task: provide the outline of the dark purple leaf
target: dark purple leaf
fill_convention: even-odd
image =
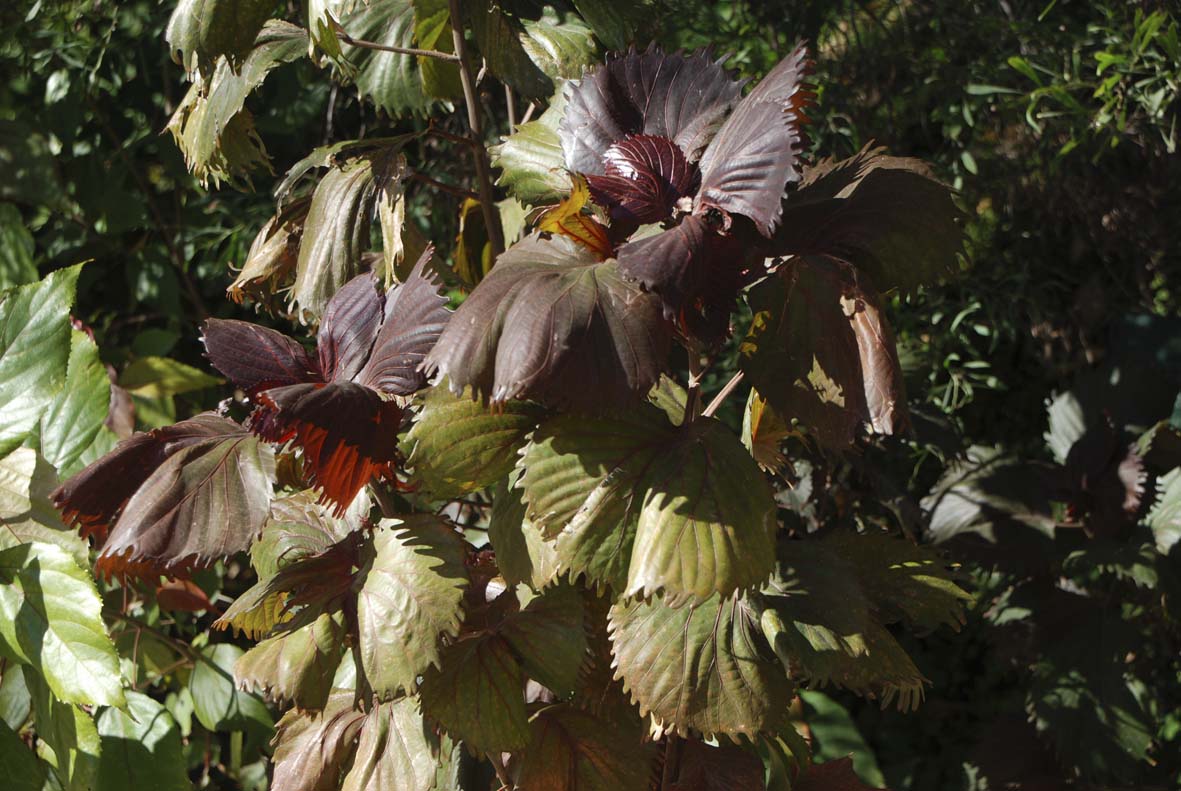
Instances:
[[[685,334],[710,342],[722,337],[729,331],[729,319],[739,288],[748,281],[750,271],[747,251],[736,236],[719,234],[712,229],[703,217],[689,215],[676,226],[653,236],[623,244],[617,253],[620,271],[627,277],[637,281],[644,289],[660,296],[666,318],[675,322]]]
[[[310,484],[321,491],[321,501],[335,503],[337,515],[342,514],[363,486],[378,477],[392,477],[397,456],[397,433],[401,424],[402,409],[396,402],[383,400],[376,391],[351,382],[336,382],[329,384],[302,384],[265,391],[258,396],[263,419],[253,429],[266,439],[273,442],[292,441],[303,450],[305,469]]]
[[[739,746],[722,741],[715,747],[696,739],[685,740],[681,748],[677,777],[670,787],[670,791],[744,791],[764,788],[764,767],[758,755]]]
[[[670,139],[645,135],[634,135],[612,145],[604,155],[605,175],[588,175],[587,180],[595,202],[612,209],[612,219],[640,224],[661,222],[669,218],[678,199],[696,191],[699,175],[696,167],[686,160],[683,153]]]
[[[78,523],[84,536],[95,535],[100,539],[105,538],[108,528],[129,498],[170,456],[187,447],[226,436],[228,423],[237,430],[237,425],[209,413],[205,413],[187,421],[146,433],[138,433],[118,443],[114,449],[73,476],[52,492],[51,498],[67,524]]]
[[[824,762],[810,764],[796,779],[792,786],[795,791],[885,791],[867,785],[859,778],[854,770],[851,756]]]
[[[1090,428],[1069,450],[1063,471],[1066,485],[1063,494],[1068,503],[1071,517],[1082,521],[1085,530],[1090,536],[1115,537],[1125,533],[1135,522],[1141,506],[1147,480],[1147,473],[1142,459],[1133,446],[1121,441],[1121,437],[1108,418],[1101,423]]]
[[[803,82],[807,65],[807,49],[801,44],[740,102],[707,148],[701,160],[702,181],[694,212],[703,213],[711,209],[749,217],[764,236],[770,237],[780,219],[785,188],[789,182],[798,182],[801,177],[798,160],[803,141],[801,126],[804,120],[803,108],[812,96]]]
[[[651,389],[664,365],[670,338],[668,326],[661,320],[659,301],[624,282],[614,261],[599,262],[589,250],[564,237],[545,239],[533,234],[502,255],[494,268],[459,308],[424,363],[428,370],[441,372],[456,393],[470,385],[476,393],[499,403],[519,397],[592,408],[633,402]]]
[[[389,394],[406,395],[421,389],[426,383],[426,375],[420,369],[421,363],[438,340],[451,316],[445,295],[439,294],[440,285],[433,271],[426,268],[434,250],[429,245],[419,259],[406,282],[391,289],[386,296],[385,318],[373,346],[372,355],[356,379],[362,385]]]
[[[782,223],[767,247],[767,256],[796,255],[831,255],[849,261],[868,274],[875,286],[884,291],[896,288],[907,290],[936,281],[955,270],[963,236],[961,225],[963,215],[952,200],[952,190],[932,177],[929,169],[918,160],[885,156],[880,149],[865,149],[853,157],[839,162],[825,162],[805,172],[803,184],[784,201]]]
[[[252,397],[267,388],[321,380],[321,374],[317,365],[300,344],[286,335],[251,323],[234,320],[208,319],[203,326],[203,341],[211,364]]]
[[[139,457],[140,463],[155,462],[150,468],[138,467],[133,470],[139,482],[110,531],[96,565],[101,573],[145,576],[180,573],[248,548],[269,514],[274,466],[272,451],[235,422],[210,413],[204,413],[189,420],[147,435],[156,445],[154,458],[150,453]],[[104,484],[123,485],[115,479],[128,456],[118,448],[76,476],[92,488]],[[73,480],[60,489],[63,513],[69,513],[76,505],[67,492]]]
[[[893,337],[882,317],[880,302],[874,290],[863,287],[850,266],[834,259],[810,258],[791,262],[780,273],[751,290],[750,302],[757,316],[743,349],[742,367],[761,396],[787,420],[798,419],[824,445],[840,449],[851,442],[859,425],[867,424],[879,433],[893,433],[906,426],[905,397],[901,372]]]
[[[727,110],[740,94],[741,83],[734,81],[718,61],[714,61],[704,52],[687,55],[680,53],[667,54],[652,48],[642,54],[634,51],[612,57],[604,64],[587,73],[573,88],[559,131],[567,164],[573,171],[599,176],[605,173],[603,157],[612,145],[630,135],[642,134],[669,138],[680,148],[689,161],[695,161]]]
[[[320,365],[325,381],[344,381],[353,378],[361,369],[370,353],[382,319],[383,297],[378,289],[376,277],[366,272],[350,280],[330,300],[323,315],[317,340]]]

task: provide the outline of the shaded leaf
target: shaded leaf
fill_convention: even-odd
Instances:
[[[0,295],[0,402],[5,406],[0,412],[0,456],[19,445],[37,423],[66,380],[71,334],[69,314],[81,265],[53,272],[40,282],[17,288]]]
[[[545,707],[531,717],[529,746],[513,757],[508,769],[517,787],[524,789],[545,789],[549,791],[643,791],[649,787],[655,757],[653,744],[643,742],[641,729],[629,727],[621,728],[619,723],[602,719],[567,703]]]
[[[525,518],[525,505],[515,484],[520,475],[515,471],[498,485],[493,494],[493,504],[488,527],[488,538],[495,552],[497,568],[510,586],[524,583],[539,591],[556,578],[560,564],[553,545],[542,537],[540,530],[530,521]]]
[[[813,763],[806,768],[793,786],[793,791],[879,791],[863,783],[854,771],[852,758],[846,757],[819,763]]]
[[[520,96],[531,99],[541,99],[549,96],[553,91],[553,83],[533,61],[523,44],[524,30],[521,21],[506,11],[501,0],[479,0],[466,6],[468,23],[480,53],[487,63],[489,71],[500,80],[513,88]]]
[[[433,755],[436,739],[424,721],[413,698],[402,698],[396,701],[375,706],[366,716],[361,725],[360,735],[352,765],[341,786],[341,791],[363,791],[367,789],[397,789],[401,791],[428,791],[435,786],[437,762]]]
[[[52,769],[60,787],[68,791],[91,791],[95,789],[100,769],[101,742],[93,717],[80,706],[62,702],[46,683],[45,679],[29,666],[23,672],[32,703],[38,739],[38,753]]]
[[[130,393],[149,398],[160,398],[207,388],[220,384],[222,380],[173,359],[149,356],[140,358],[128,365],[120,376],[118,384]]]
[[[681,744],[677,775],[670,787],[671,791],[739,791],[763,788],[764,766],[756,754],[741,747],[723,742],[715,747],[696,739],[689,739]]]
[[[457,396],[444,387],[436,387],[428,394],[423,408],[404,441],[409,451],[407,464],[413,471],[414,480],[420,482],[424,494],[435,499],[448,499],[487,487],[503,479],[516,463],[517,453],[542,415],[542,410],[536,405],[522,401],[508,401],[494,411],[466,392]]]
[[[160,791],[186,791],[192,787],[185,771],[180,731],[173,717],[161,704],[141,692],[128,691],[126,712],[116,708],[107,708],[97,718],[97,730],[101,739],[102,759],[99,767],[97,791],[122,791],[135,788],[154,789]]]
[[[0,771],[6,779],[7,787],[14,791],[41,791],[45,785],[47,771],[45,765],[40,762],[35,754],[9,725],[0,720]]]
[[[208,77],[218,58],[225,57],[235,71],[241,66],[250,52],[256,37],[274,9],[274,4],[268,0],[180,0],[169,21],[165,34],[173,59],[191,75],[198,72]]]
[[[420,689],[422,711],[455,738],[463,741],[470,749],[484,753],[518,750],[526,745],[530,739],[524,697],[524,674],[506,642],[499,636],[487,635],[457,642],[443,651],[439,667],[431,667],[425,672]]]
[[[462,304],[425,362],[429,370],[441,372],[457,394],[469,385],[478,394],[500,404],[518,397],[595,408],[634,401],[648,391],[663,367],[670,337],[660,318],[658,303],[623,281],[613,262],[599,262],[591,252],[562,236],[548,240],[531,235],[501,256],[494,269]]]
[[[574,692],[587,649],[587,640],[584,628],[583,607],[577,589],[565,584],[558,584],[547,589],[531,599],[521,611],[506,618],[500,629],[502,635],[519,658],[527,675],[561,697],[566,697]]]
[[[776,730],[783,724],[792,692],[790,682],[773,659],[758,627],[757,614],[743,598],[714,596],[702,603],[673,609],[657,597],[649,602],[636,601],[617,604],[611,609],[610,624],[616,673],[645,715],[650,713],[661,729],[684,735],[691,729],[706,735],[749,735]]]
[[[278,293],[290,286],[294,278],[303,226],[310,206],[310,197],[304,197],[288,204],[264,224],[255,237],[243,263],[234,280],[227,289],[227,295],[237,303],[242,304],[248,297],[264,305],[270,305]]]
[[[821,692],[809,690],[801,690],[800,695],[807,707],[806,721],[813,737],[813,758],[818,761],[838,761],[850,756],[856,775],[878,786],[885,786],[885,781],[872,748],[867,743],[850,714],[840,703]]]
[[[230,731],[261,727],[269,730],[273,724],[271,716],[262,700],[257,695],[236,688],[233,673],[234,664],[244,655],[243,649],[228,643],[207,645],[200,651],[189,679],[188,688],[193,698],[194,712],[203,726],[211,731],[225,730]]]
[[[464,545],[461,535],[437,518],[427,515],[406,516],[401,522],[384,525],[373,536],[373,557],[363,568],[354,584],[357,595],[356,613],[359,658],[369,687],[381,698],[390,698],[400,691],[413,692],[419,676],[440,662],[440,638],[455,636],[459,630],[463,594],[468,582],[464,559]]]
[[[64,703],[123,706],[124,700],[117,656],[101,617],[101,602],[90,575],[81,569],[68,553],[56,545],[34,543],[17,545],[0,552],[0,653],[32,666],[42,675],[56,699]]]
[[[862,287],[851,271],[832,259],[805,259],[787,264],[782,274],[772,277],[752,290],[749,299],[756,316],[741,348],[742,366],[761,395],[787,420],[799,420],[824,444],[838,449],[850,443],[861,424],[879,433],[895,433],[907,425],[902,375],[892,332],[881,316],[881,304],[875,293]]]
[[[346,631],[342,617],[325,613],[308,625],[264,640],[237,659],[233,668],[233,678],[239,687],[250,690],[257,690],[274,702],[289,702],[301,709],[321,709],[327,703],[335,674],[344,652]]]
[[[624,50],[634,39],[636,30],[642,23],[650,8],[645,2],[630,3],[625,5],[607,0],[574,0],[574,5],[578,12],[594,31],[596,37],[612,50]]]
[[[425,90],[423,74],[417,56],[355,47],[343,42],[341,48],[350,65],[347,70],[363,98],[370,100],[377,108],[394,117],[422,114],[434,104],[431,93]],[[410,0],[371,0],[367,3],[354,3],[356,11],[341,14],[341,24],[352,37],[391,47],[412,48],[416,46],[415,37],[416,28],[414,3]]]
[[[35,282],[38,278],[38,272],[33,260],[34,242],[32,235],[28,230],[18,207],[10,203],[0,203],[0,290]]]

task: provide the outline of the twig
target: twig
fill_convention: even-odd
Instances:
[[[711,401],[702,413],[702,417],[709,417],[715,414],[717,410],[728,396],[734,391],[741,382],[744,376],[743,372],[739,371],[727,382]]]
[[[505,91],[508,119],[508,125],[510,134],[514,131],[517,124],[515,103],[513,91],[510,86],[506,84]]]
[[[662,791],[666,791],[670,788],[673,781],[677,779],[679,774],[680,743],[676,733],[669,733],[666,738],[664,762],[660,787]]]
[[[538,106],[536,102],[531,101],[527,107],[525,112],[520,121],[520,124],[524,124],[530,121]]]
[[[507,789],[513,789],[514,785],[509,777],[503,762],[499,754],[492,753],[488,755],[488,759],[495,771],[497,777],[501,784],[502,790]]]
[[[459,63],[459,57],[453,54],[435,50],[430,50],[392,46],[355,38],[349,35],[339,23],[335,23],[336,32],[341,40],[349,45],[361,48],[398,54],[412,55],[432,58],[448,62]]]
[[[492,259],[496,259],[504,250],[503,236],[494,212],[493,192],[487,153],[483,143],[484,139],[479,105],[477,100],[470,59],[467,52],[462,23],[460,0],[449,0],[450,19],[455,52],[459,60],[459,71],[465,99],[469,124],[469,136],[475,146],[473,153],[475,161],[481,207],[492,250]]]
[[[441,191],[463,198],[477,199],[477,193],[467,189],[444,183],[418,172],[412,171],[406,174],[407,179],[415,180],[433,187]]]

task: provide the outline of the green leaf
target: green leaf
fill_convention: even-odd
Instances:
[[[38,271],[33,261],[34,243],[32,235],[27,229],[20,211],[17,206],[10,203],[0,203],[0,290],[38,281]]]
[[[809,429],[821,444],[838,450],[850,444],[862,424],[877,433],[894,434],[907,424],[902,374],[892,331],[883,318],[880,300],[874,292],[862,288],[854,273],[833,259],[805,258],[786,263],[778,276],[770,277],[753,289],[748,298],[755,315],[749,333],[740,348],[742,368],[762,397],[788,422],[797,420]]]
[[[369,789],[397,789],[401,791],[429,791],[435,786],[437,762],[433,755],[437,747],[437,740],[423,719],[413,698],[403,698],[396,701],[375,706],[363,720],[353,763],[341,787],[341,791],[365,791]]]
[[[374,533],[372,558],[357,577],[357,624],[360,661],[368,683],[376,695],[385,699],[403,690],[413,693],[419,676],[440,661],[439,640],[444,636],[455,637],[461,621],[463,593],[468,584],[462,536],[441,520],[429,515],[412,515],[397,523],[383,522],[383,528]]]
[[[101,602],[92,580],[66,551],[53,544],[32,543],[19,545],[0,551],[0,653],[30,665],[43,675],[54,695],[63,702],[123,706],[124,700],[117,656],[101,617]]]
[[[143,357],[133,362],[123,371],[118,380],[118,385],[133,394],[149,398],[159,398],[208,388],[221,384],[223,380],[173,359],[158,357]]]
[[[831,761],[851,756],[856,774],[867,783],[884,788],[886,784],[872,748],[868,745],[846,708],[825,694],[817,691],[801,690],[800,695],[808,709],[805,720],[813,736],[814,758],[820,761]]]
[[[593,30],[598,39],[604,43],[608,49],[620,51],[626,50],[629,44],[634,43],[636,31],[642,24],[647,14],[652,12],[650,5],[644,0],[622,4],[616,0],[574,0],[574,5],[578,12]]]
[[[672,426],[657,408],[646,406],[624,416],[605,418],[562,416],[546,421],[537,429],[520,462],[525,472],[521,480],[530,519],[548,535],[557,534],[557,550],[563,569],[608,585],[627,595],[647,595],[663,590],[672,602],[689,597],[699,602],[716,592],[724,594],[760,583],[771,573],[775,525],[773,500],[754,461],[728,429],[714,419],[704,419],[682,428]]]
[[[302,709],[321,709],[327,702],[335,674],[344,653],[346,631],[341,614],[325,613],[306,626],[265,639],[249,650],[236,661],[233,672],[235,681],[240,688],[258,690],[276,703],[289,702]]]
[[[323,711],[308,712],[293,708],[284,715],[278,724],[274,744],[272,791],[337,791],[341,785],[341,774],[348,765],[356,749],[356,742],[365,713],[354,708],[354,693],[351,689],[333,692]]]
[[[418,48],[448,53],[452,53],[454,48],[448,0],[413,0],[415,16],[415,30],[414,37]],[[463,96],[458,64],[445,62],[437,58],[418,56],[418,65],[421,72],[423,87],[429,96],[449,101],[459,100]]]
[[[25,667],[24,674],[33,704],[35,729],[39,739],[38,753],[52,768],[63,791],[94,791],[100,767],[101,743],[95,723],[90,714],[79,706],[62,702],[33,668]]]
[[[270,514],[262,532],[250,547],[251,563],[262,582],[274,576],[279,570],[300,560],[321,553],[344,539],[360,527],[360,514],[368,514],[369,501],[367,497],[359,497],[342,518],[335,517],[328,507],[319,503],[316,493],[310,489],[272,500]]]
[[[233,673],[234,665],[245,652],[237,646],[226,643],[207,645],[200,651],[189,679],[188,687],[193,699],[195,714],[202,725],[210,731],[229,731],[260,727],[267,730],[273,727],[273,721],[265,704],[257,695],[238,689],[235,684]]]
[[[587,650],[587,641],[584,624],[582,603],[576,588],[565,584],[551,587],[531,599],[523,610],[506,618],[500,632],[518,656],[527,675],[561,697],[566,697],[574,692]]]
[[[545,540],[536,526],[525,518],[525,505],[516,483],[520,473],[514,471],[507,480],[500,483],[493,493],[493,504],[488,527],[488,538],[495,552],[497,567],[511,587],[524,582],[536,591],[546,587],[558,575],[559,561],[553,545]]]
[[[15,448],[37,424],[45,410],[65,382],[70,348],[71,331],[69,314],[81,265],[54,272],[41,281],[0,294],[0,403],[5,405],[0,412],[0,457]]]
[[[271,19],[251,41],[252,46],[239,70],[225,60],[219,60],[209,79],[191,86],[169,121],[167,128],[184,156],[187,167],[203,184],[227,182],[236,183],[258,166],[270,170],[266,149],[256,131],[252,114],[245,107],[246,98],[262,84],[272,69],[302,57],[307,53],[307,35],[300,27]]]
[[[515,131],[489,150],[492,165],[502,170],[496,184],[505,188],[522,203],[536,205],[556,203],[570,192],[571,182],[566,170],[565,158],[557,131],[564,109],[565,100],[559,95],[552,100],[549,108],[537,120],[518,125]]]
[[[89,565],[88,543],[79,534],[66,526],[49,500],[49,493],[57,486],[57,478],[53,468],[32,449],[21,448],[0,459],[0,550],[34,542],[56,545],[69,554],[82,569]]]
[[[111,398],[111,385],[106,368],[100,358],[96,344],[85,332],[73,330],[65,384],[41,418],[40,437],[41,452],[57,469],[62,476],[67,476],[80,469],[82,456],[95,440],[107,419]]]
[[[757,614],[746,600],[735,595],[722,598],[715,595],[701,604],[672,608],[659,598],[615,604],[610,613],[611,638],[617,673],[644,715],[651,714],[659,728],[685,735],[692,729],[708,737],[721,734],[754,736],[762,732],[776,730],[784,723],[792,693],[790,684],[760,633]]]
[[[4,170],[6,177],[0,187],[0,201],[8,201],[33,206],[47,206],[54,209],[63,209],[67,204],[55,164],[55,159],[46,136],[20,120],[0,120],[0,165]]]
[[[598,60],[597,47],[590,28],[575,16],[571,14],[560,14],[551,6],[545,6],[538,20],[524,20],[523,25],[525,35],[520,38],[521,44],[535,65],[551,79],[576,79],[581,76],[585,68]]]
[[[434,103],[433,95],[426,88],[418,57],[412,55],[380,51],[352,46],[342,42],[342,52],[350,64],[349,70],[362,97],[367,98],[379,109],[394,117],[424,114]],[[341,24],[352,37],[391,47],[415,48],[416,23],[414,3],[410,0],[371,0],[367,3],[357,3],[357,10],[342,17]],[[445,33],[450,38],[449,27]],[[436,35],[444,35],[440,29]]]
[[[102,758],[99,769],[97,791],[124,791],[128,789],[151,789],[155,791],[186,791],[192,787],[186,773],[179,728],[172,716],[160,703],[141,693],[129,691],[127,695],[127,712],[112,708],[105,709],[98,717],[97,729],[101,738]]]
[[[169,21],[165,36],[170,46],[174,60],[191,75],[198,72],[207,77],[211,74],[218,58],[224,56],[236,72],[250,52],[255,39],[276,6],[271,0],[180,0]]]
[[[46,778],[46,767],[38,759],[34,752],[28,748],[17,733],[6,723],[0,720],[0,774],[5,780],[5,787],[11,791],[42,791]]]
[[[449,499],[487,487],[503,479],[515,466],[517,454],[543,412],[537,405],[521,401],[509,401],[493,411],[486,403],[473,399],[469,391],[457,397],[444,386],[432,388],[404,443],[409,450],[407,465],[413,470],[414,480],[421,482],[421,492],[432,499]]]
[[[32,711],[32,703],[22,666],[4,662],[5,666],[0,673],[0,719],[12,729],[17,731],[21,730],[27,721]]]
[[[510,86],[521,96],[528,99],[542,99],[551,95],[554,87],[550,79],[534,63],[523,45],[524,30],[520,21],[505,10],[499,0],[476,0],[465,5],[467,20],[480,53],[484,58],[491,73],[503,82]]]
[[[548,791],[646,791],[652,776],[655,753],[654,745],[642,739],[643,733],[637,728],[620,726],[617,722],[604,720],[569,704],[557,704],[542,709],[531,717],[529,745],[524,751],[514,754],[509,770],[517,787],[524,789],[544,789]]]
[[[1168,554],[1172,548],[1181,538],[1181,468],[1176,468],[1157,480],[1157,498],[1145,521],[1154,533],[1157,549],[1163,554]]]
[[[524,695],[524,674],[505,640],[495,634],[458,641],[443,651],[439,668],[431,667],[425,672],[420,690],[423,712],[438,723],[450,734],[476,752],[489,753],[519,750],[529,742],[529,734]]]

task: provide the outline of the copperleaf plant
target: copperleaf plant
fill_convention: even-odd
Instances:
[[[809,57],[801,43],[749,91],[712,54],[629,49],[569,80],[538,125],[523,124],[500,148],[501,181],[523,203],[541,204],[528,230],[479,276],[447,274],[427,250],[404,272],[404,136],[320,148],[294,167],[277,190],[277,215],[261,232],[231,293],[241,300],[293,285],[300,319],[317,326],[314,351],[276,330],[243,321],[209,318],[202,330],[208,360],[236,386],[244,420],[211,412],[127,439],[56,489],[52,501],[99,549],[98,569],[127,578],[185,577],[237,552],[247,552],[254,580],[216,622],[259,643],[234,661],[236,683],[290,708],[275,731],[273,786],[278,789],[394,787],[427,791],[475,755],[506,784],[530,789],[775,788],[854,782],[847,765],[816,770],[790,719],[796,688],[836,685],[910,709],[920,704],[927,679],[896,638],[894,624],[925,630],[960,624],[966,598],[937,554],[901,538],[834,527],[818,535],[786,527],[780,517],[786,459],[779,442],[791,433],[839,455],[871,433],[892,434],[908,426],[900,367],[881,289],[910,289],[954,271],[960,240],[952,195],[917,163],[868,149],[843,162],[805,162]],[[520,48],[484,54],[492,71],[531,97],[582,68],[572,55],[524,65],[545,42],[590,40],[578,18],[527,20],[513,3],[471,21],[479,48],[511,33]],[[751,385],[744,438],[700,404],[701,370],[718,359],[740,300],[755,313],[729,394],[744,376]],[[252,65],[243,46],[185,32],[185,64],[239,91]],[[315,3],[311,41],[343,69],[354,43],[340,23],[375,10]],[[439,35],[455,4],[396,4],[396,35]],[[475,284],[452,313],[443,280]],[[674,348],[687,350],[690,376],[684,387],[675,382]],[[295,188],[316,167],[328,168],[310,194]],[[380,221],[384,251],[368,251],[372,217]],[[372,79],[377,49],[362,60],[358,86]],[[588,1],[586,20],[622,24]]]

